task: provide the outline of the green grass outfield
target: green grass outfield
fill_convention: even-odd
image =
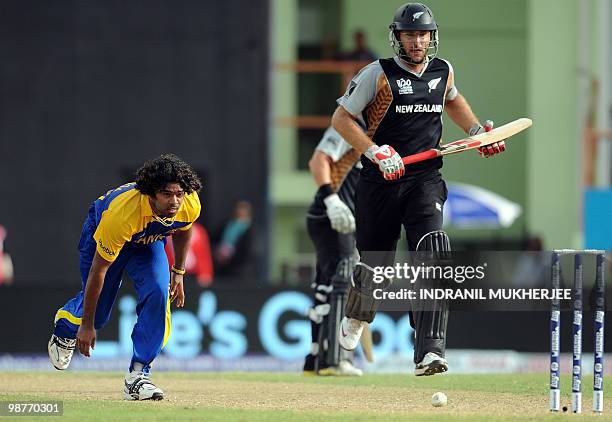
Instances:
[[[495,420],[558,420],[577,416],[562,413],[555,415],[548,413],[548,374],[473,375],[440,375],[418,378],[411,375],[382,374],[366,375],[360,378],[305,377],[300,374],[274,373],[180,373],[156,372],[152,378],[165,392],[166,398],[159,402],[124,402],[122,393],[123,373],[77,372],[61,372],[0,372],[0,401],[28,401],[63,400],[64,419],[81,420],[140,420],[144,419],[173,420],[184,419],[261,421],[302,420],[368,420],[408,420],[413,421],[436,420],[488,421]],[[583,417],[596,417],[591,413],[592,393],[592,378],[584,377],[583,382]],[[430,403],[431,394],[438,391],[446,392],[449,404],[441,408],[433,408]],[[562,378],[562,406],[570,406],[569,375]],[[612,382],[606,379],[605,396],[611,405]],[[25,418],[20,416],[19,420],[30,419],[40,421],[41,417]]]

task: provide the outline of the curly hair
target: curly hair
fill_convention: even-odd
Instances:
[[[156,192],[162,189],[169,183],[178,183],[186,193],[198,192],[202,186],[201,180],[192,168],[186,163],[173,154],[164,154],[155,159],[146,161],[142,167],[137,170],[136,175],[136,189],[142,193],[151,196],[155,196]]]

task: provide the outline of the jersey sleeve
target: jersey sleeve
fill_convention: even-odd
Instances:
[[[363,68],[351,81],[344,95],[337,99],[337,103],[341,106],[348,112],[354,116],[359,116],[366,107],[375,97],[378,77],[383,70],[379,62],[375,61]]]
[[[198,219],[201,212],[201,205],[199,197],[196,191],[192,193],[185,195],[184,205],[187,218],[188,224],[178,229],[180,231],[185,231],[190,229],[195,221]]]
[[[458,89],[456,88],[454,71],[453,67],[449,61],[442,59],[445,63],[446,62],[449,68],[449,72],[448,81],[447,87],[446,100],[451,101],[455,99],[457,97],[458,93]]]
[[[325,132],[322,138],[316,148],[317,151],[320,151],[331,158],[335,163],[345,154],[352,148],[350,144],[348,144],[334,128],[330,126]]]
[[[96,249],[100,256],[107,261],[112,262],[116,259],[125,243],[129,241],[134,233],[130,224],[122,218],[121,214],[107,210],[102,213],[100,222],[97,227],[93,237],[96,242]]]

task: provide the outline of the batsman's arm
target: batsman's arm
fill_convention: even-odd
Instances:
[[[341,233],[352,233],[355,229],[355,221],[352,212],[334,191],[331,185],[331,174],[332,158],[323,152],[316,149],[309,163],[310,171],[315,181],[319,187],[318,194],[320,194],[326,209],[326,213],[330,221],[331,228]]]
[[[366,135],[354,118],[344,107],[338,106],[332,117],[332,125],[341,136],[354,148],[358,151],[363,154],[371,147],[375,145],[373,141]]]
[[[186,259],[191,240],[193,228],[191,227],[186,230],[179,230],[173,234],[173,243],[175,263],[171,272],[170,299],[172,303],[175,299],[177,307],[184,307],[185,297],[183,283],[183,277]],[[179,273],[183,270],[183,274]]]
[[[308,163],[310,172],[318,187],[328,184],[331,184],[331,167],[332,159],[328,155],[321,151],[315,150],[311,158]]]
[[[474,125],[479,125],[478,119],[475,115],[466,99],[458,92],[454,99],[446,101],[445,110],[448,115],[465,133],[469,133],[470,128]]]
[[[106,273],[112,262],[106,261],[96,250],[88,276],[83,302],[83,310],[82,321],[77,334],[77,347],[82,355],[90,357],[90,348],[95,348],[96,335],[94,326],[95,314],[99,297],[103,286]]]

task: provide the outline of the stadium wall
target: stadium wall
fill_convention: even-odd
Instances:
[[[171,151],[187,160],[204,178],[202,222],[210,229],[218,228],[228,217],[236,199],[247,199],[253,203],[255,224],[261,236],[267,236],[267,133],[269,18],[267,1],[180,2],[157,0],[145,2],[103,2],[87,0],[56,2],[4,2],[1,15],[3,64],[0,70],[0,181],[0,223],[8,229],[7,248],[14,260],[16,283],[56,283],[79,279],[76,249],[81,227],[90,203],[104,192],[132,179],[131,173],[147,159]],[[262,255],[260,272],[264,274],[266,258]]]

